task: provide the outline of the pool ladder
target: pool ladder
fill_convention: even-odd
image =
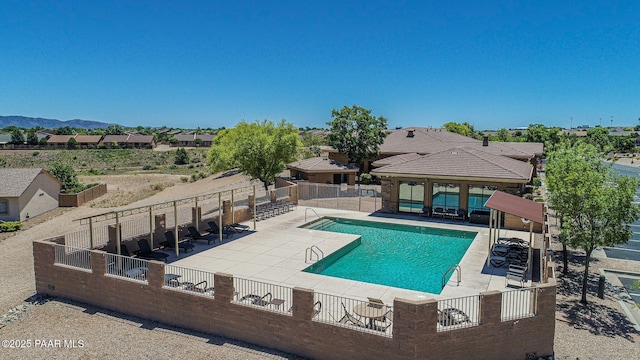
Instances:
[[[305,263],[307,263],[307,261],[313,261],[312,257],[315,253],[316,257],[316,261],[318,261],[324,258],[324,254],[322,250],[318,247],[316,245],[312,245],[312,246],[306,249],[305,252]]]
[[[321,218],[316,211],[312,208],[306,208],[305,211],[305,224],[307,221],[307,213],[310,209],[318,218],[318,219],[322,219]]]
[[[446,271],[442,278],[442,288],[444,288],[446,284],[446,278],[448,274],[456,271],[457,269],[457,284],[458,286],[461,281],[461,268],[458,264],[454,264]]]

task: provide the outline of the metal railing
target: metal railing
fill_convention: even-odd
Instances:
[[[312,257],[315,253],[316,257],[316,261],[318,261],[324,258],[324,253],[318,246],[314,245],[311,245],[313,246],[307,248],[305,251],[305,263],[307,263],[307,261],[313,261]]]
[[[437,331],[446,331],[463,328],[477,326],[479,325],[480,307],[480,295],[469,296],[442,300],[438,300],[438,320]]]
[[[287,314],[291,314],[290,310],[292,306],[292,288],[258,281],[234,277],[233,279],[234,287],[234,292],[235,298],[233,302],[239,304]]]
[[[373,212],[381,209],[382,203],[381,201],[380,186],[363,186],[322,184],[303,182],[298,182],[298,205],[305,206],[327,208],[356,211]]]
[[[193,269],[171,265],[165,265],[164,270],[164,286],[169,289],[192,294],[197,294],[212,297],[214,296],[214,273]]]
[[[446,285],[447,281],[446,282],[446,278],[449,273],[457,271],[457,280],[458,286],[461,281],[461,268],[459,264],[454,264],[446,271],[442,278],[442,287],[443,289]]]
[[[532,317],[537,315],[537,304],[538,288],[533,287],[519,289],[506,291],[502,292],[502,299],[501,320],[506,321]]]
[[[129,280],[140,281],[148,284],[147,277],[148,261],[146,260],[108,253],[107,253],[105,258],[106,266],[106,275],[122,278]]]
[[[312,208],[306,208],[305,211],[305,224],[307,221],[307,212],[310,210],[316,215],[318,219],[322,219],[318,213]]]
[[[57,244],[54,244],[55,258],[55,264],[88,270],[91,270],[91,251],[88,249],[80,248]]]
[[[69,246],[88,249],[93,248],[99,248],[107,244],[109,240],[108,226],[93,227],[93,243],[91,243],[91,231],[87,228],[64,234],[65,244]]]
[[[314,309],[315,313],[313,320],[334,325],[372,333],[383,336],[392,337],[393,311],[393,306],[379,302],[370,302],[366,300],[361,300],[316,292],[314,295]]]

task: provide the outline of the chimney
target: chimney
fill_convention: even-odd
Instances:
[[[484,136],[483,137],[483,142],[482,146],[485,147],[489,146],[488,145],[489,139],[488,141],[488,136],[486,135]]]
[[[408,129],[407,132],[407,136],[405,136],[411,138],[414,137],[414,130],[412,129]]]

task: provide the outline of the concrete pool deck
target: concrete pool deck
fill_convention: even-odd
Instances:
[[[182,254],[178,259],[170,260],[171,265],[186,267],[211,272],[223,272],[242,278],[272,283],[285,286],[310,288],[317,292],[352,298],[364,299],[371,297],[382,299],[386,303],[392,303],[395,297],[412,300],[453,298],[477,294],[491,290],[505,290],[505,268],[485,267],[488,249],[489,231],[487,226],[473,226],[466,223],[445,222],[405,215],[377,214],[319,208],[308,209],[300,205],[296,210],[258,222],[256,231],[247,231],[236,235],[213,247],[200,244],[194,253]],[[342,234],[299,228],[303,224],[316,220],[318,216],[323,217],[328,216],[422,226],[470,231],[478,233],[460,263],[462,278],[458,286],[455,273],[440,294],[433,294],[303,272],[311,263],[305,263],[305,250],[313,245],[321,249],[326,257],[359,237],[355,235]],[[502,230],[500,236],[505,237],[517,237],[528,241],[529,233],[520,231]],[[253,222],[244,222],[253,228]],[[530,279],[524,286],[531,286]],[[512,286],[517,284],[511,281]]]

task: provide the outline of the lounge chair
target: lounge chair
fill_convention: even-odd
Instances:
[[[248,230],[251,228],[247,225],[245,225],[237,223],[233,223],[231,224],[225,225],[224,224],[223,229],[227,229],[232,230],[237,233],[240,233]]]
[[[351,314],[347,309],[343,302],[342,304],[343,309],[345,313],[345,314],[338,322],[342,324],[350,324],[354,325],[358,327],[366,328],[367,327],[365,323],[364,323],[360,320],[352,315]]]
[[[161,244],[167,248],[174,249],[175,249],[175,245],[176,241],[174,234],[172,231],[168,231],[164,233],[164,234],[166,241]],[[178,242],[178,248],[184,251],[185,253],[190,250],[193,251],[195,245],[189,243],[184,241],[180,242]]]
[[[208,245],[217,238],[217,234],[213,234],[213,233],[207,235],[203,235],[199,233],[199,232],[195,227],[191,226],[187,228],[193,240],[206,240]]]
[[[160,260],[166,262],[169,255],[163,252],[157,251],[153,251],[150,247],[146,239],[138,239],[138,244],[141,251],[136,255],[140,258],[150,260]]]
[[[419,215],[419,216],[430,217],[431,215],[431,208],[429,207],[424,207],[423,206],[422,211]]]
[[[454,219],[458,217],[458,213],[457,209],[453,208],[447,208],[445,212],[445,217],[449,217],[452,219]]]
[[[322,304],[319,300],[314,303],[314,317],[318,316],[320,313],[322,308]],[[293,312],[293,307],[290,307],[288,310],[289,313]]]
[[[496,267],[502,267],[506,265],[507,265],[507,261],[506,257],[502,256],[492,256],[490,261],[491,265],[495,266]]]
[[[219,235],[220,233],[220,229],[217,224],[213,221],[210,221],[206,223],[209,225],[210,229],[208,230],[210,234],[214,234]],[[222,229],[222,235],[223,233],[224,237],[228,238],[234,234],[236,233],[236,231],[225,228]]]
[[[467,314],[460,310],[455,308],[448,308],[443,310],[438,310],[438,321],[442,326],[446,326],[457,325],[470,322],[470,318]]]

